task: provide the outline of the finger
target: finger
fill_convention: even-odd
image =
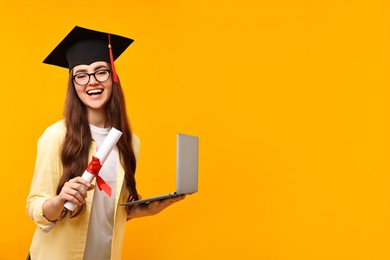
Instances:
[[[83,192],[85,193],[82,193],[78,190],[72,189],[71,191],[70,189],[68,194],[72,196],[76,199],[77,199],[80,204],[84,204],[85,202],[86,192],[84,188],[83,187]]]
[[[156,206],[162,209],[166,208],[167,207],[176,202],[175,198],[168,198],[170,199],[165,199],[161,201],[160,201],[159,205]]]
[[[150,210],[154,210],[154,209],[158,208],[158,207],[161,203],[161,201],[159,200],[155,201],[153,201],[147,204],[147,208]]]
[[[82,184],[86,187],[88,188],[92,185],[91,184],[81,177],[76,177],[72,179],[69,181],[76,182]]]
[[[66,201],[70,202],[75,205],[78,206],[82,205],[82,203],[73,196],[72,196],[68,194],[65,194],[60,197]]]
[[[78,191],[83,197],[86,197],[87,193],[87,187],[80,183],[70,182],[69,182],[65,184],[66,187],[70,189]]]
[[[176,197],[170,198],[166,200],[169,205],[173,204],[174,203],[184,199],[185,197],[185,195],[181,195]]]
[[[76,191],[71,189],[70,189],[67,187],[63,187],[59,195],[61,199],[65,200],[63,201],[67,201],[71,202],[76,205],[81,205],[83,200],[81,196],[74,193]],[[78,195],[78,199],[77,197]],[[75,195],[77,196],[74,196]]]
[[[77,204],[84,204],[85,202],[84,196],[85,198],[86,196],[86,191],[83,185],[79,184],[71,184],[69,185],[74,187],[64,186],[62,190],[65,199],[70,200],[70,201]],[[76,186],[76,187],[73,186],[77,185]]]

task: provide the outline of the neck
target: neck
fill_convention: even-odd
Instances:
[[[89,124],[90,124],[97,127],[104,128],[108,127],[106,120],[106,111],[103,109],[97,110],[93,109],[88,109],[88,120]]]

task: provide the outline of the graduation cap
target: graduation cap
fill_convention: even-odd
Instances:
[[[44,63],[70,69],[80,64],[88,65],[97,61],[105,61],[111,64],[114,82],[118,82],[117,75],[115,69],[114,62],[126,49],[133,41],[132,39],[117,35],[88,29],[77,26],[72,29],[72,30],[57,46],[46,58],[43,62]]]

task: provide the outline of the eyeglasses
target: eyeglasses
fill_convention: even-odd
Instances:
[[[110,78],[111,72],[109,69],[100,69],[102,70],[98,70],[93,73],[79,73],[73,76],[72,78],[75,82],[76,83],[81,86],[84,86],[88,84],[90,80],[90,76],[93,75],[96,80],[97,81],[101,83],[106,81]]]

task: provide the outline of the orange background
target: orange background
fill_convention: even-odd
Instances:
[[[137,173],[139,191],[145,197],[175,190],[175,132],[199,135],[200,141],[199,192],[156,216],[128,222],[122,259],[298,259],[389,259],[390,226],[389,127],[389,1],[292,0],[260,1],[99,1],[11,1],[0,0],[2,71],[0,100],[1,174],[0,259],[24,259],[35,227],[25,212],[25,200],[28,193],[34,166],[37,139],[46,127],[61,118],[68,71],[42,64],[42,60],[75,25],[133,37],[136,41],[116,63],[126,93],[127,107],[134,131],[141,137],[141,151]]]

